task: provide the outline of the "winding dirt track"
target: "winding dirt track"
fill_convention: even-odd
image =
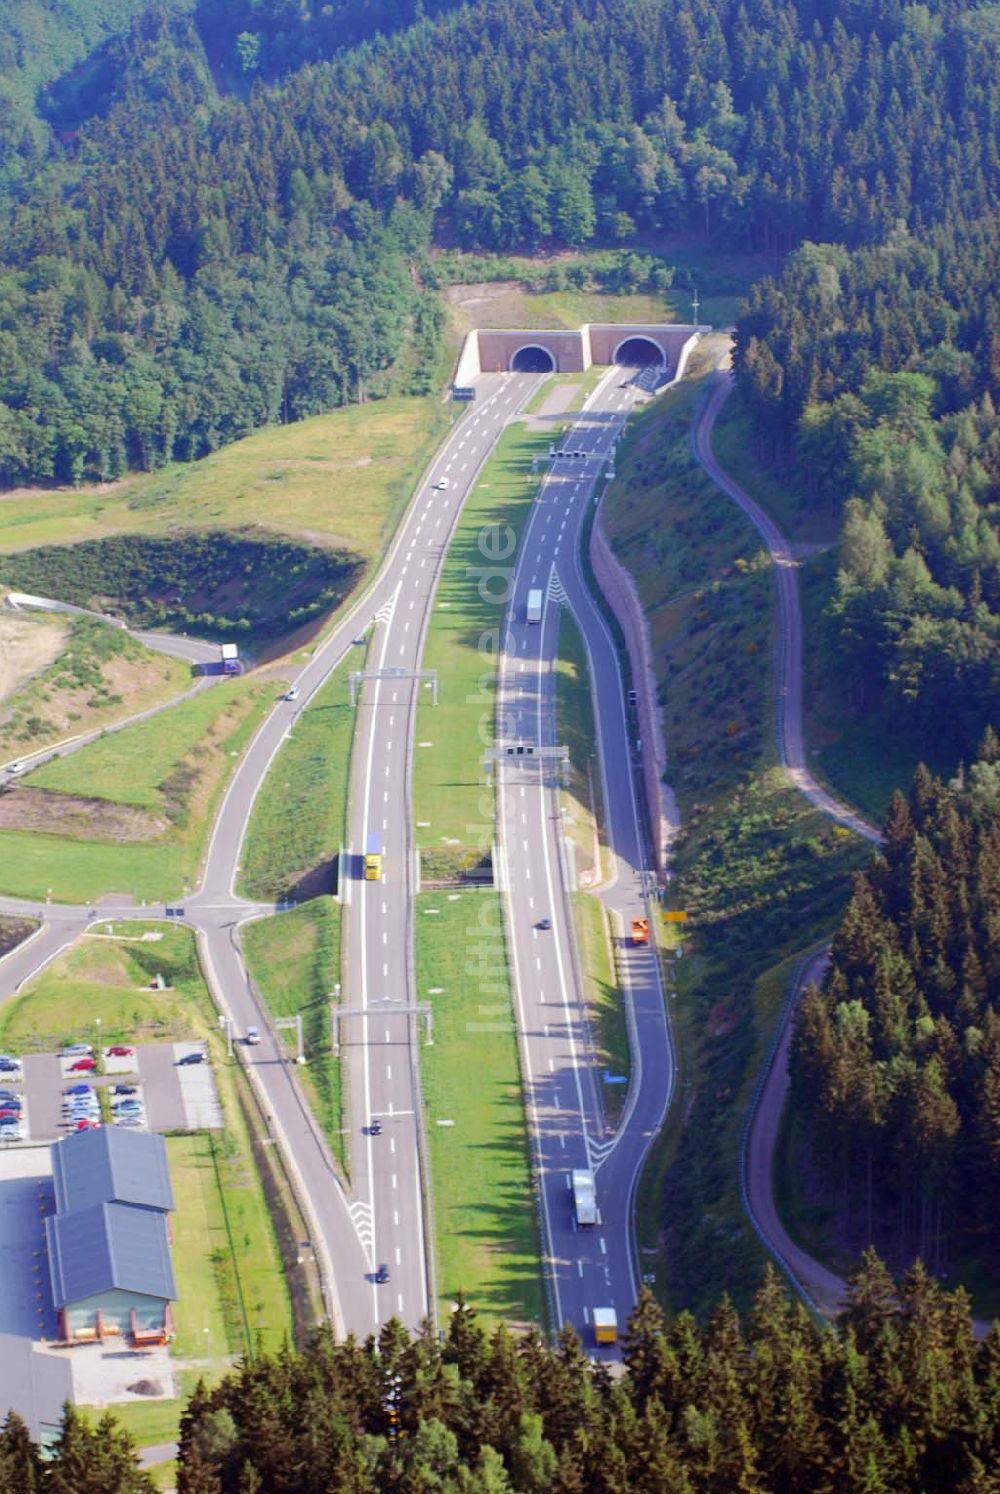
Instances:
[[[710,378],[709,390],[693,425],[691,439],[695,458],[716,484],[747,515],[762,537],[773,562],[777,602],[775,657],[775,731],[779,760],[789,783],[801,792],[816,808],[874,845],[880,840],[879,831],[856,812],[840,802],[816,781],[806,764],[802,723],[802,672],[803,632],[796,562],[791,549],[773,520],[720,466],[710,446],[714,422],[733,388],[727,349]],[[805,957],[798,968],[769,1064],[751,1108],[740,1157],[742,1201],[755,1232],[803,1297],[821,1312],[835,1314],[844,1300],[846,1283],[794,1243],[783,1227],[776,1204],[773,1179],[773,1157],[788,1086],[788,1053],[792,1031],[790,1018],[804,985],[821,979],[828,954],[822,949]]]

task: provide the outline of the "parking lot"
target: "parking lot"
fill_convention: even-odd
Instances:
[[[4,1073],[0,1087],[23,1096],[21,1138],[26,1143],[50,1142],[67,1133],[73,1124],[91,1119],[136,1125],[161,1132],[222,1128],[222,1114],[210,1062],[184,1062],[195,1054],[205,1054],[205,1043],[185,1042],[141,1045],[129,1054],[100,1058],[101,1074],[89,1068],[72,1067],[87,1055],[40,1054],[25,1057],[21,1074]]]

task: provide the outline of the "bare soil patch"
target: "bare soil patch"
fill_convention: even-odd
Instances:
[[[147,810],[106,800],[79,796],[32,787],[21,784],[0,791],[0,830],[13,830],[52,834],[75,839],[97,840],[121,843],[147,843],[161,838],[169,827],[167,819]]]
[[[0,958],[9,953],[28,937],[36,929],[37,924],[31,920],[11,917],[0,917]]]
[[[32,617],[9,613],[0,615],[0,703],[17,693],[31,677],[47,669],[58,656],[69,631],[68,622],[48,616]]]

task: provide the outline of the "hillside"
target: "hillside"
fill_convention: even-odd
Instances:
[[[897,229],[995,214],[1000,195],[991,77],[999,44],[987,11],[971,18],[942,4],[898,9],[863,3],[831,21],[806,0],[782,0],[754,19],[729,0],[707,8],[690,0],[487,0],[412,20],[406,6],[386,7],[390,36],[345,44],[327,60],[298,67],[265,84],[253,40],[244,45],[240,86],[220,98],[210,36],[199,17],[151,11],[116,48],[111,93],[64,143],[53,142],[18,200],[0,208],[0,483],[109,476],[201,455],[264,424],[285,422],[387,390],[401,366],[410,389],[426,390],[436,377],[442,320],[439,298],[425,285],[428,250],[441,241],[492,250],[632,242],[638,235],[696,234],[715,245],[749,246],[777,259],[809,235],[865,246]],[[300,32],[300,8],[261,7],[270,48]]]

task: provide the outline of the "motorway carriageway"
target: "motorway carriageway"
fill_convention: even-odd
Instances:
[[[673,1093],[675,1065],[655,949],[624,944],[631,917],[650,916],[645,890],[646,853],[623,687],[613,640],[585,582],[580,563],[580,543],[588,508],[636,396],[634,386],[621,384],[621,370],[612,370],[591,397],[579,422],[561,440],[561,449],[584,453],[555,459],[546,477],[522,540],[501,663],[500,745],[558,746],[555,697],[559,605],[570,606],[586,640],[600,753],[605,821],[612,871],[603,893],[617,932],[634,1067],[626,1107],[614,1135],[606,1127],[591,1051],[576,953],[556,762],[500,757],[498,777],[502,877],[528,1112],[533,1137],[551,1312],[556,1324],[573,1323],[589,1353],[615,1358],[620,1350],[593,1345],[593,1307],[614,1307],[621,1328],[635,1303],[639,1281],[633,1234],[635,1192],[641,1166]],[[569,1183],[572,1168],[595,1169],[601,1222],[593,1229],[577,1229]],[[527,592],[540,588],[546,600],[540,625],[526,622]],[[550,917],[551,930],[537,927]]]

